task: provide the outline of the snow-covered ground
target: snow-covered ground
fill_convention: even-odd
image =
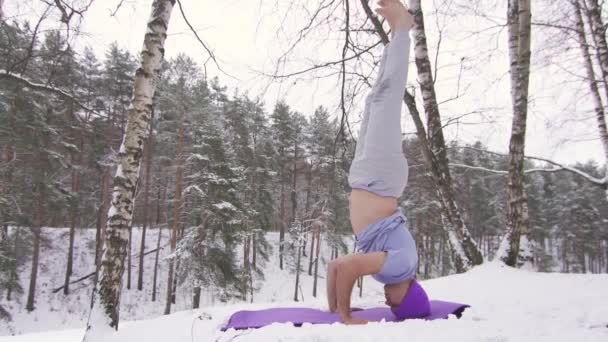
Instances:
[[[208,341],[393,341],[401,340],[424,341],[608,341],[608,275],[576,275],[537,273],[511,269],[495,263],[488,263],[467,273],[422,282],[432,298],[447,299],[469,303],[473,307],[466,310],[462,318],[429,322],[418,320],[395,323],[371,323],[366,326],[322,325],[308,325],[298,328],[285,324],[277,324],[254,330],[220,332],[219,327],[235,310],[285,306],[299,306],[324,307],[323,300],[309,299],[297,304],[290,302],[246,304],[207,307],[200,310],[179,312],[171,315],[143,321],[123,322],[120,331],[107,341],[173,341],[177,342]],[[82,329],[48,333],[24,335],[0,339],[7,342],[30,342],[34,341],[57,342],[81,341]],[[381,288],[367,289],[364,299],[354,298],[354,304],[358,306],[375,305],[382,300]]]
[[[305,325],[299,328],[286,324],[274,324],[262,329],[221,332],[219,328],[234,310],[257,309],[281,306],[302,306],[325,308],[325,295],[323,279],[320,284],[319,299],[310,297],[311,278],[305,275],[303,284],[304,301],[295,303],[289,299],[293,297],[293,275],[270,264],[266,271],[267,283],[256,296],[256,303],[250,304],[210,305],[197,310],[188,310],[147,320],[121,322],[120,331],[113,336],[108,337],[107,341],[123,342],[142,341],[148,342],[239,341],[446,341],[608,341],[608,275],[540,273],[513,269],[494,262],[489,262],[464,274],[454,275],[422,282],[431,298],[467,303],[473,306],[465,311],[461,319],[453,318],[429,322],[420,320],[414,320],[397,323],[375,322],[365,326],[325,325]],[[0,342],[76,342],[81,340],[83,328],[0,338]],[[353,304],[360,307],[377,306],[383,302],[382,287],[368,276],[364,282],[363,298],[353,295]]]
[[[54,330],[84,327],[89,311],[92,278],[70,286],[70,295],[65,296],[62,291],[53,294],[53,290],[63,285],[64,281],[69,231],[64,228],[43,228],[43,235],[48,242],[41,247],[35,310],[29,314],[25,309],[31,266],[31,261],[26,262],[20,269],[19,276],[24,293],[8,302],[4,295],[0,296],[0,304],[12,314],[12,321],[8,322],[0,320],[0,335],[13,335]],[[170,253],[166,247],[160,254],[156,302],[151,302],[154,258],[154,252],[145,256],[143,290],[137,291],[138,256],[132,256],[132,279],[131,289],[127,291],[127,271],[123,283],[123,294],[121,300],[121,320],[128,321],[147,319],[162,316],[165,305],[168,261],[162,259]],[[260,289],[254,294],[253,303],[288,302],[294,298],[295,274],[287,270],[290,260],[286,258],[286,270],[280,270],[278,264],[277,247],[270,254],[270,260],[264,269],[265,281],[259,284]],[[74,257],[74,273],[71,279],[75,280],[93,271],[95,230],[91,229],[78,229],[76,233]],[[191,289],[186,284],[178,288],[176,302],[172,307],[172,311],[186,310],[192,307]],[[301,275],[301,292],[298,297],[309,301],[312,296],[313,277],[307,275],[308,258],[303,258],[302,265],[306,272]],[[324,278],[319,278],[318,293],[324,297],[325,291],[324,277],[326,261],[330,254],[330,249],[322,242],[319,274]],[[213,293],[203,290],[201,296],[201,307],[207,307],[221,304]],[[153,229],[146,234],[146,251],[155,249],[159,230]],[[133,255],[138,253],[141,234],[140,228],[133,228]],[[278,246],[279,234],[274,232],[266,235],[271,246]],[[169,240],[168,230],[164,228],[161,240],[161,246],[165,246]],[[377,284],[365,283],[364,289],[370,289]],[[237,254],[242,256],[242,248],[237,248]]]

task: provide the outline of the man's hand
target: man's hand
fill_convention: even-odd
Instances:
[[[358,277],[376,273],[382,269],[386,256],[386,252],[371,252],[369,253],[357,253],[344,256],[336,259],[331,262],[335,271],[335,293],[337,308],[343,321],[362,322],[358,320],[353,321],[350,317],[350,302],[353,285]]]
[[[343,323],[349,325],[359,325],[366,324],[370,321],[361,318],[353,317],[349,315],[348,316],[342,317],[341,318]]]

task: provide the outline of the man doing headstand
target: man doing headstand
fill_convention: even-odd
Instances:
[[[384,48],[377,79],[365,101],[365,107],[354,159],[350,167],[349,182],[352,189],[349,200],[350,220],[356,239],[359,252],[337,258],[329,263],[327,278],[327,291],[329,310],[340,314],[342,321],[347,324],[362,324],[368,321],[351,316],[350,301],[353,285],[359,276],[370,275],[384,285],[386,303],[399,319],[422,317],[430,310],[427,295],[415,279],[418,259],[415,242],[406,226],[406,218],[396,203],[406,186],[408,175],[408,164],[402,150],[401,111],[407,76],[410,42],[409,31],[414,25],[413,17],[399,0],[380,0],[376,12],[388,20],[391,31],[391,41]]]

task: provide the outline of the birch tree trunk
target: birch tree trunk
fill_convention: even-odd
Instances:
[[[138,181],[141,158],[145,141],[147,137],[157,80],[164,53],[164,46],[168,25],[175,0],[154,0],[148,22],[140,59],[140,66],[135,73],[132,102],[128,112],[127,126],[119,152],[111,205],[108,215],[106,242],[102,258],[99,290],[95,289],[93,293],[93,304],[83,341],[103,341],[105,336],[118,328],[120,299],[128,238],[128,230],[132,222],[133,202]]]
[[[586,39],[581,11],[581,2],[585,11],[591,31],[591,36],[595,44],[597,59],[599,63],[601,72],[601,78],[604,84],[606,99],[608,99],[608,45],[605,34],[606,30],[601,15],[601,8],[596,0],[570,0],[575,9],[576,23],[579,39],[584,57],[588,76],[591,87],[597,88],[594,73]],[[608,131],[607,131],[603,107],[601,103],[601,96],[599,99],[599,108],[602,108],[601,115],[598,109],[598,103],[595,92],[599,94],[599,90],[594,91],[592,88],[592,94],[594,101],[596,116],[598,123],[599,135],[604,149],[605,161],[608,165]],[[604,180],[608,181],[608,169],[607,167]],[[608,186],[605,191],[606,198],[608,201]]]
[[[448,241],[452,252],[452,257],[456,271],[460,273],[465,272],[473,266],[483,263],[483,257],[467,228],[455,200],[449,168],[445,142],[442,131],[442,124],[434,87],[434,83],[428,51],[424,23],[424,18],[420,0],[411,0],[410,8],[414,16],[416,25],[413,29],[415,48],[415,58],[424,107],[427,116],[428,138],[422,139],[423,153],[431,169],[440,202],[444,213],[442,217],[449,239]],[[419,137],[424,135],[424,128],[414,104],[413,98],[406,92],[404,99],[415,122]]]
[[[509,0],[508,7],[509,49],[511,80],[511,93],[513,104],[513,112],[512,129],[509,150],[508,185],[507,224],[507,233],[499,250],[499,258],[509,266],[521,266],[533,263],[533,257],[528,237],[529,227],[527,196],[524,184],[524,159],[526,124],[527,117],[530,68],[531,5],[529,0]]]

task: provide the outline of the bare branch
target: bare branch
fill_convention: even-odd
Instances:
[[[315,65],[309,68],[298,71],[292,73],[279,75],[274,73],[273,75],[261,72],[259,74],[277,79],[285,78],[289,78],[295,76],[307,73],[318,69],[322,69],[327,67],[336,65],[341,64],[344,62],[352,60],[357,58],[368,52],[374,48],[382,43],[381,41],[363,50],[359,53],[353,55],[336,61],[332,61],[317,65]]]
[[[349,26],[350,22],[350,12],[349,1],[345,1],[346,20],[345,31],[345,39],[343,48],[342,53],[342,59],[341,68],[342,74],[341,83],[341,97],[340,104],[342,112],[341,120],[339,129],[334,140],[334,156],[335,152],[336,143],[344,133],[344,128],[345,122],[348,123],[346,110],[344,102],[345,95],[346,75],[346,65],[345,61],[346,55],[348,49],[350,38]],[[349,126],[350,135],[354,138],[351,131]]]
[[[111,14],[112,17],[114,17],[122,6],[124,2],[124,0],[121,0],[117,5],[117,6],[113,12]]]
[[[460,61],[460,69],[459,71],[457,85],[456,93],[457,94],[452,97],[438,103],[438,105],[441,105],[457,99],[461,96],[460,92],[461,82],[464,66],[464,62],[465,58],[463,56]],[[436,81],[437,73],[437,67],[435,70],[435,79]],[[437,58],[436,60],[435,64],[436,62],[437,64]]]
[[[552,23],[538,22],[532,22],[532,25],[535,26],[545,27],[557,29],[562,31],[566,31],[576,33],[580,33],[577,29],[570,27]]]
[[[180,0],[176,0],[177,3],[182,16],[187,25],[195,36],[197,40],[198,40],[208,53],[210,57],[215,63],[218,69],[219,70],[226,75],[234,79],[239,79],[234,76],[229,74],[222,69],[216,59],[214,54],[207,46],[200,37],[196,31],[187,18],[184,11]],[[205,64],[206,66],[206,61]]]

